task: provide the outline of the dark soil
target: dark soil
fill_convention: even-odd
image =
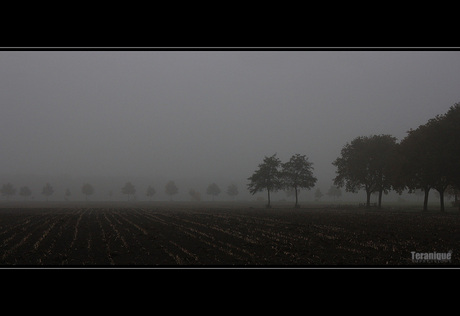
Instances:
[[[76,266],[80,267],[91,266],[167,267],[200,266],[310,267],[325,266],[457,266],[460,262],[460,214],[449,212],[444,213],[391,211],[387,210],[329,209],[197,208],[150,208],[132,207],[116,208],[104,207],[60,208],[0,209],[0,266],[49,266],[53,267]],[[445,261],[414,262],[412,252],[423,253],[446,253],[451,251],[451,260]]]

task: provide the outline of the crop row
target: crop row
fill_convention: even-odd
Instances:
[[[433,219],[409,217],[405,215],[384,215],[377,214],[292,212],[216,210],[178,210],[90,208],[75,209],[48,209],[0,211],[0,265],[53,266],[153,266],[248,265],[306,265],[365,264],[411,264],[411,251],[445,251],[458,249],[459,231],[459,217]]]

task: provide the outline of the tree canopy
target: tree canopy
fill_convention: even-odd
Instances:
[[[48,197],[52,195],[54,192],[54,190],[50,183],[46,183],[42,189],[42,193],[41,194],[45,196],[47,201],[48,201]]]
[[[419,189],[424,191],[424,204],[423,209],[427,211],[429,193],[431,189],[435,189],[439,193],[440,201],[440,209],[444,212],[444,194],[449,186],[460,188],[460,109],[460,104],[456,102],[445,115],[438,115],[417,128],[409,130],[407,136],[400,142],[400,156],[401,188],[407,188],[410,192]]]
[[[172,196],[178,193],[178,187],[176,185],[174,181],[169,181],[165,186],[165,193],[168,195],[170,195],[172,201]]]
[[[81,192],[85,195],[86,201],[88,197],[88,195],[92,195],[94,193],[94,189],[92,185],[88,183],[84,183],[81,189]]]
[[[124,186],[123,186],[121,190],[124,195],[125,193],[128,197],[128,201],[130,198],[130,196],[135,194],[136,193],[136,189],[134,185],[130,182],[126,182]]]
[[[189,192],[188,192],[191,197],[192,200],[195,201],[201,201],[201,196],[200,192],[199,192],[194,189],[190,189]]]
[[[280,172],[281,163],[280,159],[275,154],[269,157],[265,156],[262,163],[258,165],[258,169],[248,178],[249,182],[247,186],[249,192],[253,195],[258,192],[265,190],[267,190],[268,197],[268,201],[267,208],[271,208],[270,199],[270,192],[274,192],[282,188],[283,186],[281,171]]]
[[[65,192],[65,200],[69,200],[67,199],[71,196],[71,192],[69,188],[67,188]]]
[[[221,190],[217,184],[215,183],[211,183],[207,188],[206,193],[209,195],[211,195],[213,200],[214,200],[214,197],[218,196],[221,192]]]
[[[342,190],[336,186],[332,185],[331,185],[328,190],[326,194],[329,196],[336,198],[337,198],[341,197],[342,193]]]
[[[4,197],[5,195],[8,200],[9,198],[9,197],[14,195],[16,194],[16,190],[12,184],[10,183],[6,183],[8,184],[4,184],[1,189],[1,193]]]
[[[152,185],[149,185],[146,191],[146,196],[147,196],[151,198],[155,195],[156,191]]]
[[[227,194],[230,196],[234,197],[239,194],[238,187],[234,184],[230,184],[227,189]]]
[[[363,188],[366,192],[367,198],[366,205],[370,208],[370,195],[374,192],[379,192],[379,207],[381,207],[381,201],[382,193],[387,193],[392,187],[392,180],[394,176],[394,163],[397,151],[396,138],[390,135],[375,135],[367,137],[362,136],[356,138],[342,148],[341,154],[332,164],[337,168],[334,183],[337,187],[345,187],[347,192],[356,192]]]
[[[295,207],[299,207],[298,200],[298,190],[303,188],[304,189],[310,189],[314,186],[317,181],[317,178],[313,176],[313,163],[308,161],[307,155],[294,154],[288,162],[282,164],[282,169],[281,174],[283,187],[288,190],[293,189],[295,193],[296,200],[295,203]]]
[[[332,164],[337,167],[334,184],[340,187],[345,186],[347,192],[356,192],[361,189],[365,189],[367,196],[367,205],[370,205],[370,193],[379,192],[379,208],[381,204],[382,193],[387,193],[391,189],[401,193],[408,188],[409,193],[423,191],[424,195],[423,209],[427,210],[429,193],[431,189],[435,189],[439,196],[441,211],[444,211],[444,196],[448,189],[460,190],[460,103],[455,103],[444,115],[437,115],[415,129],[410,129],[400,143],[396,143],[396,139],[389,135],[376,135],[368,137],[358,137],[343,147],[340,156]]]
[[[24,186],[20,188],[19,195],[24,197],[24,199],[26,199],[31,196],[32,192],[30,188],[28,186]]]
[[[321,190],[322,189],[318,188],[315,190],[315,194],[314,194],[316,202],[317,201],[319,201],[324,195]]]

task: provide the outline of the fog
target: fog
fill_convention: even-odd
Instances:
[[[136,186],[138,199],[145,199],[145,189],[150,183],[157,191],[154,199],[169,199],[164,193],[164,186],[168,180],[175,180],[180,192],[175,199],[189,200],[188,189],[195,188],[207,200],[205,191],[208,184],[216,182],[223,191],[218,199],[228,199],[225,190],[230,183],[237,183],[240,193],[239,198],[253,199],[246,190],[247,179],[257,168],[265,156],[276,154],[284,162],[297,153],[307,156],[313,165],[318,187],[326,194],[335,174],[335,167],[330,163],[338,157],[343,146],[356,137],[377,134],[390,134],[401,140],[409,129],[417,127],[438,114],[443,114],[455,103],[460,101],[460,51],[176,51],[0,51],[0,185],[10,181],[17,187],[30,185],[35,199],[43,199],[39,193],[46,180],[56,188],[52,199],[62,199],[66,187],[71,187],[73,198],[82,199],[80,188],[84,181],[94,184],[95,198],[106,199],[109,189],[119,195],[124,182],[130,181]],[[312,198],[314,189],[300,195]],[[286,197],[279,192],[278,198]]]

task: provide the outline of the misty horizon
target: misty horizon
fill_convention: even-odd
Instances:
[[[177,180],[181,196],[185,197],[189,189],[199,186],[203,198],[207,199],[204,188],[213,181],[218,183],[224,197],[228,184],[237,183],[240,194],[247,194],[247,179],[266,156],[276,155],[285,162],[294,154],[306,155],[313,164],[313,172],[323,193],[332,184],[335,170],[331,163],[340,155],[342,147],[356,137],[387,133],[401,141],[409,130],[446,111],[460,100],[460,51],[309,51],[0,51],[0,83],[2,87],[0,127],[1,134],[0,185],[15,177],[88,178],[111,178],[134,182],[140,195],[145,195],[143,185],[130,178],[142,178],[154,185],[158,195],[162,195],[167,181]],[[15,183],[16,188],[31,183]],[[310,199],[314,193],[312,189],[308,194]]]

